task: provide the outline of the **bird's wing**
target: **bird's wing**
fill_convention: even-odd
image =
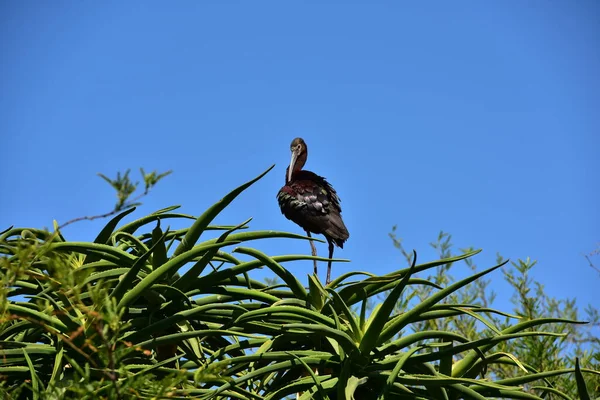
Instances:
[[[309,171],[301,170],[295,177],[296,184],[292,183],[292,186],[297,186],[300,192],[304,189],[310,189],[308,194],[307,194],[309,202],[314,202],[321,203],[326,211],[334,211],[341,212],[340,199],[332,185],[323,177]]]
[[[325,179],[311,173],[312,176],[302,176],[302,179],[295,178],[292,182],[282,188],[278,194],[278,200],[282,213],[289,219],[293,221],[305,229],[315,233],[322,233],[330,236],[335,239],[345,240],[348,236],[348,232],[341,218],[341,208],[339,204],[339,198],[334,190]]]
[[[305,213],[309,213],[314,216],[325,215],[332,213],[341,213],[340,200],[336,192],[330,184],[323,178],[315,174],[308,171],[300,171],[301,174],[281,189],[278,195],[280,206],[285,205],[297,210],[303,209]]]

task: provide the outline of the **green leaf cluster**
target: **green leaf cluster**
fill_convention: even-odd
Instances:
[[[98,173],[98,176],[108,183],[116,192],[117,198],[117,202],[115,205],[114,211],[120,211],[126,208],[139,206],[142,203],[136,202],[140,198],[148,194],[149,191],[162,179],[172,173],[170,170],[163,173],[159,173],[155,171],[148,173],[142,168],[139,169],[144,182],[144,191],[133,200],[130,201],[130,197],[137,189],[139,185],[139,182],[132,182],[129,176],[130,170],[126,170],[124,174],[118,172],[116,178],[112,179],[103,174]]]
[[[537,262],[527,258],[505,264],[502,268],[502,274],[511,291],[503,291],[502,298],[513,303],[512,313],[487,313],[486,318],[499,329],[508,329],[518,321],[545,320],[544,330],[561,336],[529,336],[499,343],[496,350],[513,356],[530,371],[538,372],[563,370],[574,367],[578,362],[596,371],[600,370],[600,340],[597,333],[600,326],[600,316],[597,308],[589,305],[583,310],[579,309],[575,298],[556,298],[548,294],[542,284],[533,278],[531,273]],[[486,336],[487,324],[465,315],[458,315],[451,318],[427,320],[413,325],[408,332],[428,330],[442,330],[456,332],[472,340],[477,340]],[[497,299],[497,293],[490,289],[491,278],[481,278],[448,297],[445,302],[457,304],[469,303],[490,309]],[[539,385],[549,385],[572,398],[580,398],[577,382],[572,376],[564,374],[546,378],[542,381],[529,383],[523,386],[529,393],[541,395],[545,392],[535,388]],[[452,243],[452,235],[441,231],[436,240],[429,244],[442,259],[472,251],[472,248],[456,248]],[[416,286],[410,288],[397,304],[397,310],[405,309],[431,295],[434,289],[429,286]],[[441,265],[425,274],[425,279],[438,285],[446,285],[456,281],[456,276],[448,265]],[[499,379],[509,379],[518,375],[522,370],[511,364],[497,363],[489,367],[488,373]],[[405,248],[394,227],[390,235],[394,245],[410,263],[413,256]],[[589,391],[596,397],[600,397],[600,376],[590,374],[587,378]],[[476,272],[478,268],[471,257],[464,260],[469,271]],[[584,318],[587,324],[575,324],[567,322]],[[546,393],[546,399],[564,398],[558,395]],[[497,254],[497,263],[504,262],[503,256]],[[525,331],[536,331],[533,326]],[[386,292],[380,298],[385,298]]]
[[[344,274],[325,286],[314,276],[309,276],[306,285],[284,266],[290,261],[328,259],[303,255],[269,255],[247,245],[251,241],[274,239],[307,240],[311,238],[286,232],[248,230],[248,221],[227,227],[210,224],[235,198],[266,174],[272,167],[254,179],[238,187],[197,217],[174,212],[178,207],[169,207],[123,225],[121,221],[135,210],[126,210],[109,221],[93,242],[68,241],[59,233],[12,227],[0,233],[2,313],[0,319],[0,389],[6,398],[110,398],[284,399],[294,395],[301,399],[480,399],[491,398],[538,399],[557,390],[550,385],[540,385],[541,396],[528,393],[524,385],[558,375],[574,376],[583,395],[586,376],[599,372],[580,367],[549,371],[533,371],[511,354],[496,350],[503,343],[520,337],[559,337],[563,334],[541,330],[546,322],[581,323],[560,318],[538,318],[502,327],[486,316],[502,312],[478,305],[448,302],[452,295],[503,266],[504,262],[455,282],[439,284],[415,275],[472,258],[479,250],[418,264],[416,253],[412,253],[410,266],[379,277],[364,271]],[[457,316],[473,319],[486,325],[483,336],[474,339],[448,329],[423,329],[406,334],[408,328]],[[414,287],[432,288],[428,295],[408,307],[398,308],[399,301]],[[498,379],[487,372],[497,364],[516,366],[523,372],[511,379]],[[282,283],[264,283],[251,278],[254,270],[267,267]],[[195,220],[188,228],[173,230],[163,227],[166,220]],[[370,306],[384,292],[388,296],[371,310]]]

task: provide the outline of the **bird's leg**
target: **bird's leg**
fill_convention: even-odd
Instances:
[[[316,257],[317,255],[317,251],[313,240],[308,241],[310,242],[312,252],[312,256]],[[318,276],[317,267],[317,260],[313,260],[314,264],[314,273],[317,277]],[[312,237],[309,231],[306,231],[308,237],[310,238]]]
[[[333,241],[329,240],[328,239],[329,249],[329,257],[327,273],[326,284],[327,285],[329,284],[331,280],[330,279],[331,265],[332,261],[331,260],[333,256],[334,249],[334,245]]]

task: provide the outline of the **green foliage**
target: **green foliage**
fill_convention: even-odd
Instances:
[[[163,178],[171,174],[173,171],[168,171],[160,174],[155,171],[147,174],[142,167],[140,171],[143,181],[144,179],[144,190],[136,199],[129,201],[130,196],[136,191],[139,185],[139,182],[133,183],[129,177],[129,169],[122,175],[118,171],[116,179],[111,179],[101,173],[97,174],[110,185],[116,192],[118,199],[114,209],[117,212],[130,207],[135,207],[141,205],[137,201],[139,198],[149,193],[150,190]]]
[[[482,399],[491,397],[542,399],[526,393],[528,384],[542,386],[541,392],[556,393],[544,378],[565,375],[580,383],[596,372],[586,368],[534,371],[513,355],[496,349],[514,338],[560,338],[564,334],[540,329],[549,320],[538,318],[504,326],[489,316],[505,314],[481,305],[455,301],[461,291],[502,267],[503,263],[457,281],[444,280],[453,264],[474,257],[479,250],[420,264],[412,252],[409,266],[382,276],[359,271],[342,275],[325,287],[316,276],[309,276],[306,286],[283,265],[291,261],[328,259],[302,255],[268,255],[246,245],[249,241],[277,239],[310,240],[305,236],[284,232],[247,230],[249,220],[234,226],[213,226],[211,221],[238,196],[271,169],[229,193],[198,217],[172,212],[178,207],[170,207],[122,225],[118,224],[134,210],[125,210],[108,222],[93,242],[67,241],[61,234],[14,227],[0,233],[2,313],[0,317],[0,389],[5,398],[107,398],[281,399],[298,394],[298,398],[345,399]],[[455,318],[485,324],[476,339],[449,328]],[[254,270],[267,267],[281,283],[262,283],[251,278]],[[174,231],[161,226],[168,220],[195,220],[190,227]],[[519,371],[509,380],[487,371],[509,365]],[[439,279],[425,280],[416,275],[444,269]],[[579,321],[551,317],[551,322],[571,326]],[[368,313],[369,305],[385,292],[388,297]],[[418,302],[410,302],[412,292],[423,294]],[[118,186],[127,192],[128,182]],[[587,390],[579,383],[580,394]]]
[[[143,168],[140,168],[140,172],[144,181],[144,191],[131,200],[130,198],[139,186],[139,182],[134,183],[130,180],[129,175],[130,170],[128,170],[122,175],[118,171],[116,179],[111,179],[101,173],[97,174],[115,190],[117,197],[117,203],[112,211],[99,215],[78,217],[68,221],[59,226],[58,229],[61,229],[73,223],[85,220],[92,220],[109,217],[127,209],[132,212],[132,208],[141,205],[139,201],[142,197],[146,196],[155,185],[162,179],[173,172],[169,171],[160,174],[155,171],[150,173],[146,173]],[[106,230],[110,233],[112,231]]]
[[[445,319],[432,319],[413,326],[414,331],[431,330],[447,330],[458,333],[472,340],[477,340],[486,336],[487,322],[501,330],[510,329],[516,318],[523,322],[547,319],[543,330],[562,336],[528,336],[515,340],[505,341],[498,344],[497,351],[512,356],[520,362],[521,366],[501,363],[490,365],[488,370],[491,375],[500,380],[510,379],[516,376],[522,368],[528,371],[550,371],[563,370],[574,367],[577,359],[583,365],[596,371],[600,371],[600,340],[597,334],[600,324],[600,315],[595,307],[588,305],[584,311],[585,326],[559,320],[575,321],[581,318],[575,299],[558,299],[550,296],[546,293],[542,284],[531,277],[530,272],[537,262],[527,259],[509,263],[503,269],[504,278],[513,290],[510,299],[514,306],[513,315],[501,313],[488,313],[484,322],[464,315]],[[455,293],[447,299],[449,304],[472,303],[484,308],[490,307],[496,299],[496,294],[489,289],[490,279],[479,279],[462,290]],[[570,375],[558,375],[539,382],[533,382],[524,386],[529,393],[542,393],[545,389],[536,389],[535,385],[550,385],[571,398],[579,398],[577,382]],[[399,310],[410,307],[410,302],[416,300],[421,301],[431,295],[433,288],[425,286],[411,288],[402,301],[396,305]],[[441,232],[436,241],[430,244],[442,258],[451,257],[454,250],[449,233]],[[447,265],[442,265],[425,278],[439,285],[444,285],[454,281],[454,277]],[[600,396],[600,377],[591,374],[587,379],[589,389],[596,397]],[[395,227],[390,235],[394,244],[404,255],[409,264],[412,256],[405,250],[401,240],[395,233]],[[478,269],[470,258],[465,261],[470,270],[474,272]],[[554,394],[547,394],[546,398],[564,398]],[[457,253],[461,254],[473,249],[458,249]],[[497,262],[503,262],[502,256],[498,255]],[[525,331],[533,331],[532,327]]]

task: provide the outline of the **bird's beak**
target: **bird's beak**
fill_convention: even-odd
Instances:
[[[288,173],[288,182],[291,181],[292,176],[298,155],[299,154],[295,151],[292,151],[292,154],[289,168]]]

